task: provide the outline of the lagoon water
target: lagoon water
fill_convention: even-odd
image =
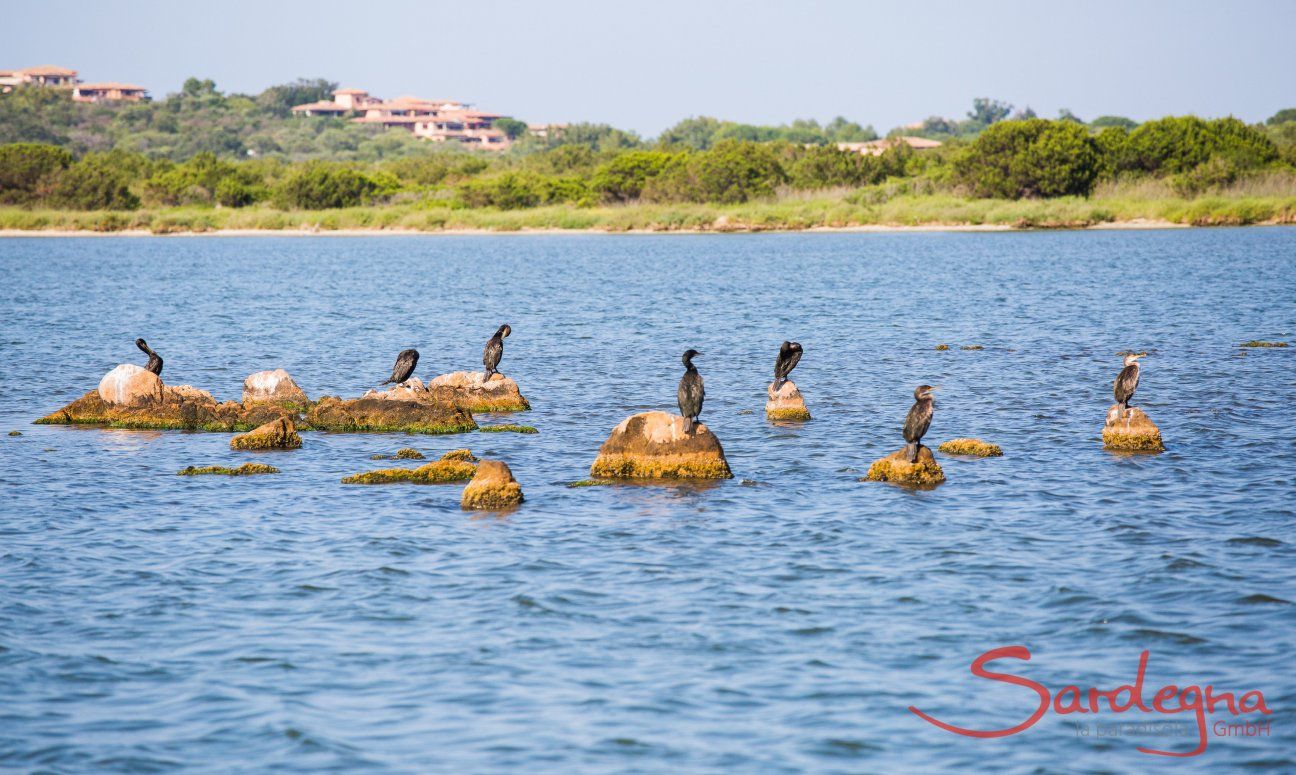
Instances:
[[[1296,340],[1296,228],[1124,232],[316,238],[11,239],[0,241],[1,431],[0,485],[0,769],[59,772],[376,770],[393,772],[1002,771],[1296,771],[1296,349],[1239,350],[1246,339]],[[387,375],[397,350],[418,347],[420,376],[480,366],[481,345],[501,322],[513,325],[501,370],[520,381],[540,433],[420,437],[307,433],[301,451],[234,454],[225,435],[83,429],[29,424],[87,391],[117,362],[144,362],[131,340],[142,335],[166,358],[164,378],[236,399],[246,373],[283,366],[310,395],[357,395]],[[1167,683],[1264,692],[1270,736],[1210,738],[1204,755],[1176,761],[1137,752],[1138,746],[1190,751],[1196,737],[1098,734],[1092,723],[1166,721],[1145,714],[1047,715],[1025,733],[979,740],[941,731],[906,710],[911,705],[960,727],[997,730],[1025,721],[1039,700],[1030,689],[971,677],[967,667],[982,651],[1025,645],[1033,658],[993,665],[1057,690],[1068,684],[1109,689],[1133,681],[1141,650],[1150,650],[1145,698]],[[631,412],[673,408],[680,352],[695,346],[708,393],[703,419],[722,439],[736,479],[710,486],[574,488],[612,427]],[[525,489],[526,504],[502,518],[460,512],[458,486],[345,487],[338,480],[405,445],[434,456],[458,446],[508,461]],[[857,481],[872,460],[896,449],[914,385],[941,384],[929,442],[972,435],[1003,445],[1003,459],[941,459],[949,481],[928,493]],[[1152,457],[1107,454],[1098,440],[1122,349],[1149,350],[1136,401],[1161,425],[1169,451]],[[794,375],[815,417],[803,425],[771,425],[760,411],[781,339],[798,339],[807,353]],[[279,476],[176,478],[181,467],[269,461]]]

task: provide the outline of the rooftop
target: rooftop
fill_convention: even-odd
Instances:
[[[110,90],[133,91],[146,91],[145,87],[137,85],[115,82],[100,82],[96,83],[84,83],[78,84],[76,88],[81,91],[94,90]]]
[[[58,76],[73,77],[77,75],[77,71],[53,65],[41,65],[27,68],[12,71],[16,74],[36,76]]]

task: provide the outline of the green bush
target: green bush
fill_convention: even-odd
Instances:
[[[1098,146],[1083,126],[1074,122],[1029,119],[996,123],[987,128],[955,163],[957,178],[974,196],[1013,199],[1028,197],[1050,197],[1070,195],[1088,196],[1099,170]]]
[[[23,204],[36,200],[54,185],[54,176],[72,164],[73,158],[70,152],[55,146],[33,143],[16,143],[0,146],[0,203]]]
[[[292,173],[280,186],[276,194],[276,200],[281,206],[312,210],[351,207],[368,203],[383,192],[383,187],[371,177],[352,169],[324,163],[307,163]]]
[[[1148,173],[1175,174],[1187,172],[1216,156],[1231,157],[1232,163],[1241,168],[1260,166],[1276,159],[1278,155],[1273,142],[1260,131],[1234,118],[1228,118],[1206,121],[1194,116],[1170,117],[1144,123],[1130,133],[1119,165],[1121,169]]]
[[[88,210],[133,210],[140,206],[140,198],[130,191],[131,174],[122,163],[122,155],[114,154],[91,153],[61,173],[52,197],[57,204],[71,209]]]
[[[684,157],[683,153],[650,150],[624,152],[594,170],[589,187],[607,202],[625,202],[639,199],[647,181],[661,174]]]
[[[665,171],[645,184],[642,197],[651,201],[672,202],[710,202],[724,204],[738,203],[773,195],[779,186],[787,182],[787,175],[780,162],[780,149],[773,144],[723,140],[707,151],[685,155],[672,162]]]

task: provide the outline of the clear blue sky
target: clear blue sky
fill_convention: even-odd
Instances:
[[[218,2],[75,0],[60,3],[10,2],[0,16],[0,68],[50,63],[77,68],[85,79],[141,83],[160,98],[192,75],[213,78],[221,90],[251,92],[301,76],[323,76],[386,98],[406,94],[459,99],[534,122],[597,121],[652,134],[686,116],[707,115],[754,123],[782,123],[801,116],[825,120],[840,114],[882,130],[937,114],[962,118],[974,96],[992,96],[1052,117],[1065,107],[1086,120],[1103,113],[1143,119],[1182,113],[1261,120],[1296,101],[1296,3],[1284,0],[1036,2],[917,2],[653,0],[649,2],[558,0],[472,2],[222,0]]]

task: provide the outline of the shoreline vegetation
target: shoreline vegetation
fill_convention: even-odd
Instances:
[[[1066,111],[1052,120],[989,98],[977,98],[964,121],[935,117],[894,130],[881,140],[873,129],[839,117],[824,125],[806,119],[779,126],[753,126],[704,117],[687,118],[651,139],[601,124],[555,125],[538,134],[512,118],[508,150],[486,151],[416,139],[408,129],[361,125],[346,119],[290,115],[292,106],[336,87],[320,78],[280,85],[255,96],[221,93],[210,80],[189,79],[181,92],[154,103],[81,105],[58,90],[24,87],[0,96],[0,234],[304,234],[565,232],[652,233],[935,229],[982,230],[1296,224],[1296,108],[1280,110],[1261,125],[1232,118],[1166,117],[1140,123],[1117,115],[1085,121]]]

